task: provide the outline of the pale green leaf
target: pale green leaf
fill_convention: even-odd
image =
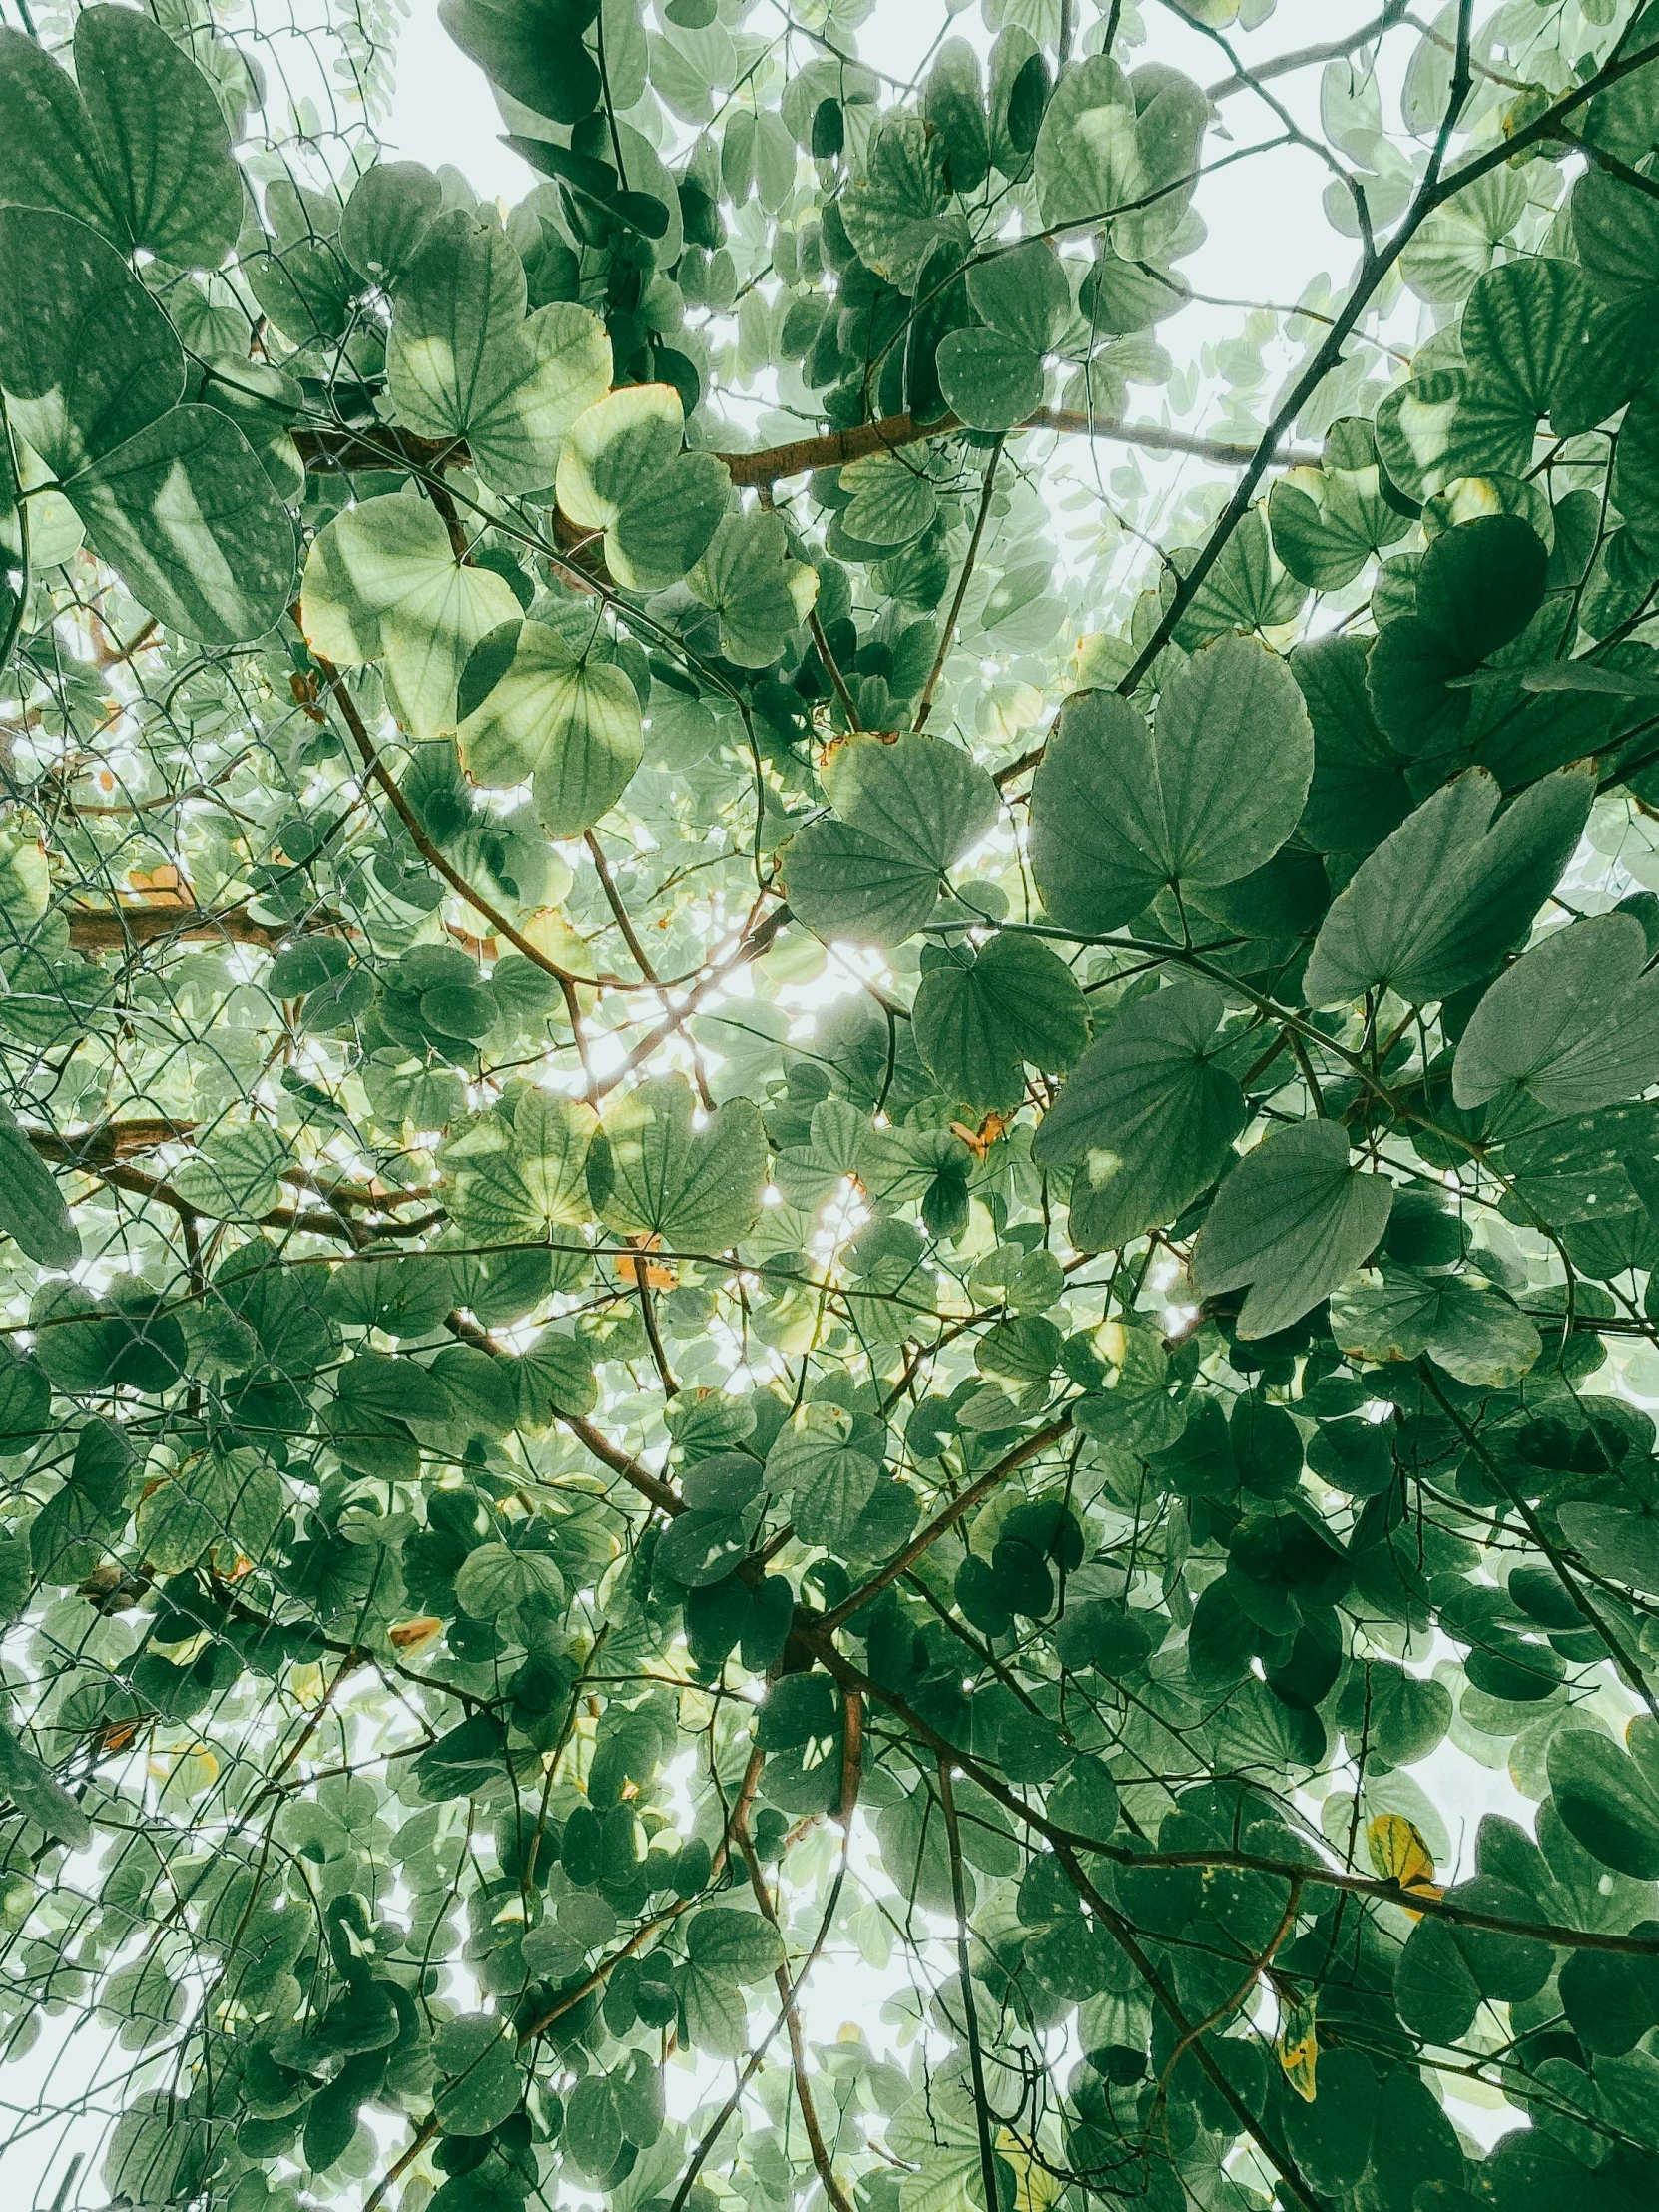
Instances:
[[[591,828],[620,797],[643,757],[643,723],[638,697],[628,676],[614,663],[582,655],[546,624],[526,621],[518,632],[510,665],[458,728],[457,739],[468,771],[481,785],[501,787],[533,780],[538,816],[551,835],[570,836]]]
[[[506,581],[492,570],[459,564],[441,519],[432,507],[411,491],[368,501],[341,514],[318,533],[307,556],[301,595],[303,629],[314,652],[348,667],[385,659],[389,687],[415,738],[426,740],[455,725],[457,685],[472,650],[488,632],[517,617],[519,605]]]
[[[617,391],[589,406],[572,425],[557,466],[557,496],[560,509],[581,528],[604,532],[605,557],[612,574],[626,589],[659,590],[685,576],[706,549],[728,504],[729,479],[723,464],[710,454],[683,452],[683,408],[678,394],[667,385],[649,384]]]

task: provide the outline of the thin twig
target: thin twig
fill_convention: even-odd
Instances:
[[[808,627],[821,662],[853,731],[858,733],[862,728],[855,700],[828,640],[816,605],[808,614]]]
[[[914,726],[918,731],[924,728],[930,712],[935,691],[949,655],[991,508],[996,473],[1004,441],[999,437],[992,447],[985,466],[978,510],[953,599],[917,709]]]
[[[937,1780],[945,1826],[955,1924],[956,1946],[978,2138],[985,2212],[1001,2212],[976,2003],[972,1986],[964,1875],[959,1832],[948,1757],[940,1755],[937,1765]]]

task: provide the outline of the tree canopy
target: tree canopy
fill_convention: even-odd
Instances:
[[[982,0],[892,72],[899,0],[440,0],[452,71],[485,73],[526,183],[513,204],[382,148],[397,24],[381,6],[17,5],[0,69],[0,2096],[56,2207],[490,2212],[601,2202],[619,2212],[1640,2212],[1659,2192],[1659,4],[1638,0],[1329,9],[1301,47],[1266,0]],[[1307,282],[1292,301],[1214,297],[1189,272],[1265,173],[1296,177]]]

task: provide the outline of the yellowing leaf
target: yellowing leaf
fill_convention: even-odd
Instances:
[[[438,1640],[443,1630],[443,1621],[436,1616],[420,1615],[392,1625],[388,1631],[388,1641],[396,1652],[406,1658],[422,1653]]]
[[[1013,2171],[1016,2181],[1014,2212],[1048,2212],[1060,2194],[1062,2184],[1058,2177],[1039,2165],[1011,2131],[1003,2129],[997,2138],[996,2153]]]
[[[1438,1899],[1444,1891],[1434,1883],[1435,1864],[1419,1831],[1410,1821],[1397,1814],[1382,1814],[1369,1821],[1367,1829],[1368,1852],[1379,1879],[1395,1881],[1402,1889]]]
[[[1316,2070],[1319,2051],[1316,2018],[1316,1996],[1312,1994],[1305,2000],[1288,2001],[1283,2006],[1277,2051],[1281,2066],[1290,2084],[1304,2101],[1313,2102],[1316,2096]]]

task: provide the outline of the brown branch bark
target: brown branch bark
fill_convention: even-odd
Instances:
[[[820,432],[761,451],[718,453],[738,487],[755,488],[819,469],[836,466],[960,431],[965,425],[951,412],[924,423],[903,412],[847,429]],[[370,431],[296,430],[293,440],[307,466],[358,470],[399,469],[426,474],[468,461],[464,442],[427,440],[389,427]],[[1082,411],[1044,407],[1037,410],[1015,429],[1107,439],[1155,452],[1187,454],[1231,466],[1248,466],[1256,450],[1224,439]],[[1319,465],[1319,452],[1288,448],[1279,457],[1287,465]]]
[[[254,921],[244,905],[212,912],[180,905],[153,905],[73,910],[66,913],[71,949],[84,953],[131,950],[160,940],[196,941],[225,940],[248,944],[274,952],[298,932],[329,927],[330,923],[315,921],[277,926]]]

